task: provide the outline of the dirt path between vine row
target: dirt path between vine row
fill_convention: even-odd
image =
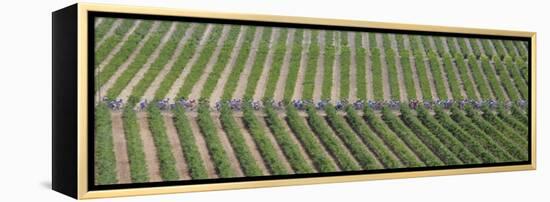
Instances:
[[[426,72],[426,73],[432,96],[432,98],[439,98],[439,95],[438,95],[436,90],[434,78],[432,74],[431,67],[428,60],[427,51],[422,42],[421,43],[421,39],[419,37],[419,42],[418,44],[423,55],[423,61],[425,66]]]
[[[453,99],[452,93],[450,89],[450,85],[448,80],[447,73],[443,67],[444,63],[443,58],[443,56],[438,56],[437,58],[440,65],[439,67],[435,67],[433,68],[438,68],[442,75],[444,83],[443,84],[448,98]],[[428,37],[431,45],[431,47],[433,50],[437,50],[434,38],[431,36]]]
[[[111,89],[120,76],[126,71],[130,64],[132,64],[135,59],[151,36],[157,31],[160,25],[160,21],[155,21],[152,26],[148,31],[148,32],[138,44],[131,54],[129,56],[124,63],[119,66],[114,74],[108,79],[106,83],[102,85],[96,93],[96,100],[99,101],[102,97],[106,95],[109,89]]]
[[[212,179],[213,178],[218,178],[215,165],[213,164],[213,160],[211,157],[205,140],[197,123],[197,122],[196,118],[187,114],[187,118],[189,119],[190,127],[191,130],[194,137],[197,148],[201,156],[202,161],[207,171],[208,177]]]
[[[100,25],[98,24],[101,24],[104,19],[103,17],[97,17],[99,18],[94,18],[96,19],[94,23],[94,27],[96,28]]]
[[[238,38],[239,43],[238,47],[239,48],[235,47],[232,53],[230,60],[225,68],[212,93],[209,99],[213,103],[221,99],[225,89],[224,88],[228,79],[230,74],[234,71],[235,65],[236,60],[240,52],[242,46],[244,35],[243,33],[243,37]],[[260,41],[262,34],[263,30],[262,26],[255,29],[254,37],[250,48],[249,57],[255,58],[255,53],[256,55],[258,45]],[[251,26],[247,29],[253,29]],[[241,31],[242,33],[247,32],[245,31]]]
[[[343,148],[344,148],[343,151],[346,155],[353,163],[353,164],[359,168],[363,167],[361,166],[356,158],[350,150],[350,149],[344,142],[341,137],[334,129],[327,119],[327,118],[328,117],[324,116],[320,119],[322,119],[324,125],[328,126],[331,130],[329,131],[336,141],[337,142],[336,144]],[[335,161],[335,163],[339,162],[338,157],[332,154],[332,152],[328,152],[328,148],[327,151],[330,155]],[[326,147],[324,143],[322,143],[323,147]]]
[[[487,39],[478,39],[480,45],[480,49],[484,51],[482,51],[485,55],[489,55],[488,54],[486,54],[490,52],[495,53],[493,49],[491,44],[489,42],[489,50],[485,49],[488,47],[483,46],[483,40],[489,40]],[[492,58],[491,59],[492,61]]]
[[[420,85],[419,78],[417,70],[416,65],[410,44],[409,35],[403,35],[404,41],[404,45],[406,50],[409,51],[409,61],[413,75],[412,76],[415,87],[416,95],[417,99],[422,99],[424,98]]]
[[[452,55],[451,54],[451,59],[452,71],[454,72],[455,78],[450,78],[459,81],[459,87],[460,93],[464,98],[469,97],[466,95],[466,91],[464,90],[464,86],[462,82],[462,79],[460,79],[460,72],[458,71],[458,67],[456,66],[456,62],[453,58],[455,57]],[[443,46],[448,53],[450,53],[449,49],[449,45],[447,42],[447,37],[446,37],[442,39],[443,43]],[[457,99],[455,98],[453,97],[453,99]],[[451,37],[450,39],[452,39]]]
[[[211,115],[214,123],[216,126],[217,132],[219,136],[220,143],[221,143],[227,155],[227,157],[231,165],[232,170],[236,173],[236,177],[242,177],[244,176],[244,172],[243,172],[237,157],[229,140],[220,122],[219,116],[217,115]]]
[[[163,115],[166,131],[167,136],[171,146],[171,151],[174,157],[176,162],[176,166],[180,181],[181,180],[190,180],[191,178],[189,170],[186,162],[184,156],[179,137],[176,129],[174,124],[173,117],[171,113],[165,113]]]
[[[494,63],[493,60],[489,60],[489,65],[491,69],[490,68],[490,73],[495,75],[496,79],[499,84],[502,84],[501,78],[499,74],[496,73],[496,68]],[[500,88],[501,92],[503,92],[503,94],[506,100],[511,100],[508,94],[508,90],[507,92],[503,85],[499,85],[495,87],[498,88]]]
[[[475,54],[474,53],[472,46],[471,46],[469,38],[465,38],[465,40],[464,40],[469,51],[469,53]]]
[[[471,38],[473,39],[469,39],[471,40],[475,41],[473,42],[476,43],[480,50],[480,53],[483,55],[487,55],[484,48],[483,47],[482,43],[481,43],[480,39],[476,38]]]
[[[425,164],[425,163],[417,154],[414,149],[410,147],[408,143],[403,140],[398,134],[393,131],[381,117],[382,116],[381,113],[376,113],[376,115],[383,123],[383,127],[384,127],[390,131],[390,135],[396,137],[396,140],[399,142],[392,142],[395,144],[400,144],[404,146],[405,148],[405,150],[407,150],[412,154],[416,161]],[[386,145],[388,144],[385,139],[382,139]],[[401,114],[398,112],[397,111],[396,116],[398,116]],[[390,150],[393,152],[394,152],[394,150]],[[366,121],[367,123],[368,125],[368,121]],[[393,147],[388,147],[391,148]],[[400,159],[402,158],[397,158]]]
[[[391,98],[391,94],[392,94],[389,81],[388,66],[386,60],[385,49],[383,45],[383,38],[381,33],[376,33],[375,36],[377,40],[377,46],[380,50],[380,54],[381,58],[380,57],[381,63],[381,68],[382,78],[378,79],[382,79],[383,85],[383,96],[384,100],[390,100]]]
[[[516,44],[512,45],[512,48],[515,53],[517,56],[521,56],[520,51],[515,45]],[[503,42],[504,44],[504,41]]]
[[[340,37],[341,32],[334,32],[334,40],[333,40],[335,45],[334,48],[336,49],[335,52],[334,59],[332,67],[333,68],[332,75],[332,82],[331,97],[331,101],[333,102],[337,102],[335,101],[340,100],[340,56],[341,52]]]
[[[390,38],[392,48],[395,54],[395,63],[396,65],[398,82],[400,90],[400,100],[403,101],[409,100],[407,98],[407,90],[404,79],[404,74],[403,69],[400,58],[401,58],[398,51],[397,42],[396,35],[391,33]]]
[[[247,129],[247,128],[243,122],[244,120],[241,118],[235,118],[238,125],[250,152],[252,155],[257,164],[262,171],[263,176],[264,175],[270,175],[270,170],[266,164],[266,163],[259,151],[258,147],[255,142],[253,138]]]
[[[279,101],[283,99],[286,81],[286,80],[288,76],[289,66],[290,60],[292,56],[291,54],[294,40],[294,35],[296,31],[296,29],[289,29],[288,34],[285,53],[278,80],[277,81],[276,87],[274,95],[274,100]]]
[[[151,100],[154,98],[156,92],[160,86],[161,82],[163,81],[165,77],[170,71],[179,57],[184,47],[191,37],[196,28],[197,24],[193,23],[186,31],[184,36],[179,42],[173,54],[169,60],[162,68],[149,87],[148,87],[143,96],[144,99]],[[199,43],[199,47],[196,52],[200,52],[202,46],[203,47],[204,42],[209,36],[211,32],[210,26],[209,25]]]
[[[491,48],[494,54],[494,55],[498,55],[498,52],[496,51],[496,47],[493,42],[493,40],[486,39],[484,40],[488,40],[489,45]]]
[[[486,84],[490,86],[487,86],[490,99],[496,99],[496,95],[494,93],[492,87],[491,89],[491,84],[485,73],[482,68],[483,68],[480,60],[476,60],[476,62],[478,66],[479,69],[480,67],[481,75]]]
[[[263,32],[263,28],[258,28],[255,33],[255,34],[252,46],[251,51],[250,51],[244,66],[243,72],[240,74],[238,84],[237,82],[237,87],[233,93],[233,97],[236,98],[243,98],[244,95],[247,87],[248,79],[254,65],[254,61],[256,60],[256,56],[260,41],[261,41],[262,34]]]
[[[350,73],[349,71],[350,77],[350,87],[349,96],[348,100],[351,102],[358,100],[357,95],[357,79],[356,50],[355,38],[354,38],[356,33],[354,32],[348,32],[348,41],[350,52],[350,60],[351,58],[350,65]]]
[[[306,70],[308,67],[308,63],[309,49],[311,42],[311,30],[305,30],[304,33],[304,38],[302,42],[302,47],[301,58],[297,75],[297,80],[296,80],[294,92],[292,96],[293,99],[301,99],[302,97],[303,85]]]
[[[135,21],[132,27],[127,31],[123,37],[117,44],[107,55],[104,59],[104,60],[99,62],[99,65],[95,64],[97,65],[96,68],[97,69],[95,74],[97,75],[99,72],[103,71],[103,69],[112,59],[120,50],[125,43],[128,39],[131,34],[137,29],[142,22],[141,20],[135,20]]]
[[[279,114],[279,119],[282,120],[283,125],[285,128],[286,132],[290,137],[295,145],[297,146],[299,151],[301,155],[305,160],[308,165],[315,170],[319,171],[318,170],[312,160],[308,153],[306,151],[303,144],[301,142],[296,136],[294,132],[290,129],[290,126],[289,126],[285,116],[283,114]],[[265,118],[264,120],[267,125],[267,121]]]
[[[122,114],[119,112],[111,112],[112,128],[112,133],[114,146],[114,150],[116,161],[116,171],[117,175],[118,183],[122,184],[131,183],[131,177],[130,170],[129,159],[127,151],[127,145],[125,137],[122,118]]]
[[[290,138],[294,144],[295,145],[297,146],[300,153],[305,160],[308,165],[314,170],[318,171],[317,167],[315,167],[315,165],[311,159],[311,158],[304,147],[304,146],[300,140],[296,136],[288,124],[288,122],[284,114],[279,114],[279,119],[282,120],[283,125],[285,128],[286,132],[290,137]],[[267,125],[267,121],[265,118],[264,120]]]
[[[458,47],[458,42],[456,38],[457,37],[449,37],[449,38],[451,41],[451,43],[447,42],[449,41],[445,42],[449,45],[447,46],[454,46],[456,51],[458,52],[456,53],[461,53],[463,54],[459,46]]]
[[[314,101],[318,101],[321,100],[321,96],[323,84],[324,72],[324,66],[325,46],[324,42],[325,38],[325,31],[319,31],[318,37],[318,41],[312,43],[318,43],[319,45],[319,54],[317,62],[317,67],[313,89],[313,97],[312,97]]]
[[[199,78],[193,85],[190,92],[188,96],[184,95],[185,96],[192,99],[196,99],[196,100],[200,99],[200,94],[206,81],[208,77],[212,71],[219,58],[221,51],[225,45],[225,43],[230,43],[228,42],[229,36],[228,38],[231,27],[225,25],[222,34],[219,40],[214,51],[210,57]],[[171,98],[176,99],[178,92],[182,86],[179,86],[178,91],[172,91],[177,93],[175,94],[168,94],[168,97]],[[242,25],[239,32],[239,35],[242,35],[243,27]],[[194,68],[199,68],[198,66]]]
[[[122,24],[122,19],[118,19],[116,20],[115,20],[107,32],[102,38],[95,42],[95,46],[94,50],[96,50],[103,44],[106,39],[110,37],[114,34],[116,29]],[[100,20],[104,18],[99,18]]]
[[[277,40],[279,36],[280,29],[278,28],[272,28],[272,33],[270,37],[268,52],[266,56],[265,63],[264,61],[262,72],[258,80],[257,85],[254,92],[253,99],[256,100],[261,100],[264,95],[268,77],[273,61],[273,57],[276,47],[275,47]]]
[[[471,68],[471,66],[469,64],[468,59],[463,59],[463,60],[465,64],[468,78],[472,81],[473,87],[472,85],[473,90],[475,93],[478,99],[481,99],[481,95],[478,89],[476,80],[474,79],[473,74]]]
[[[140,135],[143,143],[143,147],[149,173],[149,182],[158,182],[162,180],[160,173],[160,168],[157,153],[156,147],[154,143],[153,136],[149,129],[149,125],[146,113],[137,113],[139,128]]]
[[[328,149],[326,147],[319,138],[316,133],[315,134],[311,128],[306,116],[301,116],[301,118],[308,130],[309,131],[312,133],[316,143],[324,152],[323,153],[332,163],[336,169],[336,171],[341,171],[340,165],[336,162],[338,162],[334,156],[332,156]]]
[[[121,92],[120,95],[116,96],[126,101],[129,97],[133,89],[138,83],[138,82],[142,80],[144,75],[149,69],[151,66],[156,60],[165,46],[172,36],[176,29],[177,25],[177,23],[172,23],[172,25],[169,30],[164,36],[155,50],[149,57],[146,62],[139,70],[134,76],[131,80]]]
[[[382,147],[387,151],[389,152],[389,156],[394,160],[398,162],[398,164],[402,167],[403,165],[401,160],[394,152],[384,139],[377,134],[374,130],[370,130],[373,132],[365,135],[372,137],[370,138],[376,139],[382,143],[381,147]],[[365,146],[372,156],[374,156],[378,163],[381,167],[386,168],[387,166],[383,164],[380,160],[381,158],[378,154],[378,153],[373,152],[375,149],[369,146],[371,143],[368,139],[363,137],[363,136],[356,132],[355,134],[356,134],[361,141],[360,142]],[[371,127],[368,121],[367,121],[363,118],[362,117],[360,121],[364,123],[367,127],[371,128]],[[360,115],[359,116],[363,117],[364,113],[360,112],[356,114]],[[351,129],[355,132],[357,130]],[[344,117],[346,116],[345,114]],[[366,143],[369,142],[368,144]]]
[[[200,78],[193,87],[189,96],[191,98],[199,99],[201,97],[201,93],[208,78],[211,74],[220,56],[214,58],[213,60],[212,58],[200,77]],[[241,48],[242,44],[247,28],[246,26],[240,26],[239,33],[236,40],[229,58],[226,62],[223,72],[220,76],[227,75],[231,70]],[[220,45],[220,55],[222,49],[225,44]],[[227,44],[227,38],[225,42]],[[213,102],[217,100],[211,100]]]
[[[256,114],[256,117],[258,121],[261,125],[264,130],[265,134],[270,141],[272,146],[274,148],[279,160],[288,172],[288,174],[293,174],[295,173],[292,168],[285,155],[284,154],[282,149],[277,142],[273,134],[265,121],[265,117],[262,115]]]
[[[362,32],[362,43],[363,47],[367,50],[366,53],[366,62],[365,66],[366,70],[366,83],[367,85],[366,90],[367,100],[374,100],[373,88],[373,84],[372,65],[372,55],[371,51],[369,47],[368,33],[364,32],[363,34]]]
[[[447,37],[439,36],[439,38],[440,38],[443,45],[443,46],[445,53],[449,53],[450,55],[450,50],[447,43]],[[452,54],[451,55],[452,57]]]
[[[454,59],[450,59],[452,60],[451,65],[452,63],[453,72],[454,70],[455,76],[457,78],[453,78],[457,80],[459,84],[460,92],[463,98],[467,98],[467,95],[465,89],[464,84],[460,76],[461,75],[459,71],[455,60]],[[452,58],[454,58],[453,56]]]
[[[193,56],[187,63],[181,72],[180,76],[176,79],[165,97],[172,99],[176,99],[179,90],[182,86],[187,76],[190,72],[194,66],[201,54],[204,47],[208,41],[208,37],[204,37],[201,41],[195,52]],[[217,46],[212,54],[208,63],[212,60],[216,58],[220,51],[224,41],[227,37],[229,30],[229,26],[225,25],[223,28],[222,33],[220,37],[217,41]],[[208,29],[209,35],[212,30],[214,25],[209,25],[207,29]],[[204,67],[194,67],[197,68],[206,68]]]

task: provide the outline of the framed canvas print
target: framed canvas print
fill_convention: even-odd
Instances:
[[[297,17],[215,12],[94,4],[76,4],[53,13],[53,189],[77,199],[323,183],[523,170],[535,169],[535,32],[495,30]]]

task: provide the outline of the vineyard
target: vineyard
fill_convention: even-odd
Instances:
[[[256,176],[439,166],[527,161],[529,157],[529,88],[528,45],[526,41],[478,38],[288,28],[163,21],[104,18],[95,24],[95,184],[133,183]]]

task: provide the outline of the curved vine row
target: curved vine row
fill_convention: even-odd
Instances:
[[[426,121],[429,125],[425,126],[419,119],[420,116],[415,116],[408,107],[401,107],[401,118],[405,124],[425,142],[447,165],[454,165],[466,163],[469,164],[481,163],[467,148],[448,131],[444,128],[436,121],[432,119],[427,121],[429,115],[424,112],[422,119],[426,119]]]
[[[220,114],[220,118],[221,124],[226,133],[230,143],[240,164],[242,169],[245,176],[258,176],[262,175],[262,172],[256,161],[252,155],[251,151],[246,142],[239,126],[236,122],[233,115],[232,109],[227,105],[223,105]]]
[[[158,108],[154,107],[149,107],[148,113],[149,128],[152,134],[155,146],[157,153],[157,157],[159,161],[160,173],[161,176],[164,181],[174,181],[179,179],[179,177],[176,166],[176,162],[174,157],[171,151],[171,145],[168,138],[164,121],[163,116]]]
[[[297,109],[291,106],[286,107],[287,111],[287,121],[290,127],[294,132],[297,137],[304,146],[304,148],[311,158],[316,167],[319,172],[332,172],[336,170],[336,167],[332,163],[329,158],[325,155],[322,147],[316,142],[315,136],[307,126],[302,117],[298,113]]]
[[[245,124],[256,144],[259,151],[272,174],[277,175],[289,174],[289,171],[282,165],[281,161],[277,155],[276,150],[267,136],[265,129],[259,122],[253,110],[250,106],[246,106],[243,111],[243,119]]]
[[[110,112],[106,105],[101,104],[95,107],[95,146],[94,150],[95,162],[94,164],[95,168],[94,177],[95,175],[95,183],[100,185],[105,184],[113,184],[117,182],[116,165],[116,160],[114,150],[114,146],[112,132],[112,124]]]
[[[329,105],[324,109],[327,114],[327,118],[331,125],[334,130],[346,145],[349,149],[352,154],[357,160],[360,165],[365,169],[378,169],[382,168],[378,165],[376,158],[370,153],[365,145],[361,144],[361,140],[357,137],[353,130],[348,126],[346,122],[342,117],[337,114],[336,110],[333,106]]]
[[[318,115],[314,107],[309,105],[306,110],[308,115],[307,118],[309,124],[313,131],[319,138],[328,151],[333,155],[335,160],[339,166],[342,170],[347,171],[360,170],[360,167],[353,161],[353,157],[346,152],[345,146],[340,143],[336,136],[332,133],[332,129],[328,127],[327,123],[323,119],[322,117]]]
[[[285,128],[284,123],[278,116],[276,111],[270,106],[266,106],[264,110],[266,114],[266,122],[268,126],[271,130],[274,135],[275,139],[282,149],[286,157],[295,173],[310,173],[314,172],[314,169],[306,163],[304,156],[302,156],[298,147],[291,138],[291,134]]]
[[[375,115],[373,110],[369,108],[364,108],[364,117],[367,121],[377,133],[383,139],[387,145],[391,147],[394,152],[401,160],[403,164],[407,167],[418,167],[425,166],[425,164],[417,159],[414,153],[401,141],[399,137],[388,128],[380,118]]]
[[[189,173],[192,179],[204,179],[208,178],[208,175],[200,153],[198,148],[195,143],[196,141],[193,133],[188,119],[184,109],[179,105],[174,111],[174,124],[178,133],[178,136],[180,140],[181,148],[184,153],[184,157],[187,163],[189,169]]]
[[[198,109],[197,122],[202,133],[207,143],[207,147],[209,151],[212,160],[216,168],[218,175],[225,178],[235,176],[235,171],[231,169],[231,165],[228,159],[228,155],[223,147],[219,137],[218,129],[213,120],[210,113],[209,107],[207,103],[200,103]]]
[[[399,136],[401,140],[403,140],[420,159],[428,166],[441,166],[445,163],[429,149],[410,129],[401,122],[389,108],[382,108],[382,119],[392,130],[395,134]]]

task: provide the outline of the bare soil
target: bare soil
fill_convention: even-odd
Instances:
[[[237,44],[234,49],[231,56],[230,55],[230,60],[224,70],[210,98],[210,102],[216,102],[222,97],[224,88],[229,76],[233,70],[237,58],[241,49],[244,35],[239,37]],[[263,29],[262,27],[258,27],[255,32],[254,38],[251,46],[250,51],[249,56],[255,58],[255,54],[262,34]],[[242,34],[246,31],[241,31]],[[248,80],[246,78],[245,82]],[[250,54],[254,54],[253,56]]]
[[[384,100],[390,100],[391,98],[391,93],[389,80],[388,67],[386,62],[386,58],[385,51],[383,44],[383,38],[381,33],[376,33],[375,35],[377,39],[377,46],[380,50],[381,62],[381,66],[382,78],[373,78],[376,79],[382,79],[383,85],[383,90]]]
[[[100,40],[96,42],[95,46],[95,50],[97,50],[103,43],[106,39],[113,35],[115,31],[122,23],[122,19],[118,19],[114,21],[114,22],[107,32]],[[104,19],[105,18],[99,18],[98,23]]]
[[[133,25],[114,48],[113,48],[105,58],[104,60],[100,62],[98,66],[95,68],[97,68],[96,72],[101,72],[105,66],[109,63],[116,53],[118,53],[121,48],[122,48],[123,44],[127,41],[129,37],[137,28],[142,21],[140,20],[136,20]]]
[[[302,48],[300,64],[299,66],[297,78],[294,91],[292,98],[295,99],[302,99],[303,84],[305,73],[308,63],[308,59],[309,47],[311,43],[311,30],[307,30],[305,31],[304,32],[304,39],[302,44]]]
[[[208,174],[209,178],[218,178],[218,176],[214,165],[210,156],[210,154],[203,136],[200,131],[196,118],[191,116],[187,115],[189,120],[190,126],[190,128],[195,138],[195,140],[197,147],[202,159]]]
[[[371,59],[372,55],[369,45],[368,34],[366,33],[362,33],[362,43],[366,50],[367,55],[366,58],[366,67],[365,65],[366,71],[366,75],[367,91],[366,95],[368,100],[374,100],[373,87],[372,63]]]
[[[120,112],[111,112],[112,126],[112,132],[116,162],[116,170],[118,182],[122,184],[127,183],[131,183],[131,178],[129,160],[127,150],[127,145],[124,132],[122,120],[122,116]]]
[[[273,56],[275,49],[275,44],[279,36],[279,31],[281,30],[277,28],[273,28],[272,35],[271,33],[269,48],[263,68],[254,93],[253,98],[255,100],[261,100],[264,95],[267,81],[268,74],[271,68],[273,60]]]
[[[472,41],[477,44],[480,50],[480,53],[484,55],[486,55],[486,53],[480,40],[476,38],[473,38],[469,40]]]
[[[172,25],[167,33],[165,34],[160,43],[152,54],[148,59],[144,65],[143,65],[132,79],[124,89],[123,89],[118,97],[124,100],[128,100],[129,97],[133,89],[143,77],[146,72],[148,71],[152,64],[158,57],[166,44],[166,43],[172,36],[172,35],[176,29],[177,25],[176,23],[172,23]]]
[[[407,89],[405,85],[404,79],[404,75],[400,57],[397,46],[397,41],[395,37],[395,34],[391,34],[393,35],[390,35],[390,39],[392,42],[392,47],[395,53],[395,61],[397,73],[398,82],[400,90],[400,100],[407,100]]]
[[[286,50],[282,66],[281,65],[280,75],[276,85],[277,86],[275,90],[274,96],[274,100],[282,100],[284,95],[284,91],[286,82],[286,79],[288,75],[290,59],[291,59],[292,55],[291,55],[294,38],[294,33],[297,31],[294,29],[289,29],[288,34],[288,36],[286,44]]]
[[[221,128],[223,128],[220,122],[219,116],[215,115],[211,118],[213,118],[214,122],[217,127],[218,131],[219,139],[226,153],[230,163],[233,171],[235,171],[236,176],[239,177],[243,177],[244,175],[242,169],[234,151],[225,131]]]
[[[286,131],[287,132],[294,143],[298,148],[301,154],[304,158],[306,162],[311,168],[316,169],[315,164],[314,166],[313,162],[301,143],[289,127],[289,126],[285,118],[281,113],[279,118],[283,120],[284,120]],[[265,122],[265,119],[264,120]],[[267,122],[266,123],[267,125]]]
[[[101,25],[101,22],[105,19],[101,17],[98,18],[97,17],[94,23],[94,27],[96,27],[97,28],[100,23]]]
[[[331,99],[333,101],[340,100],[340,56],[341,52],[340,43],[340,32],[335,32],[334,37],[335,49],[336,49],[334,57],[332,76],[332,80]]]
[[[419,46],[423,55],[424,55],[424,63],[428,80],[429,85],[431,90],[432,96],[434,98],[439,98],[439,97],[436,90],[433,76],[431,70],[431,66],[428,61],[426,49],[423,45],[423,43],[419,42]]]
[[[501,78],[499,74],[496,74],[496,68],[494,63],[491,59],[490,61],[491,73],[495,73],[495,76],[498,82],[501,83]],[[503,93],[504,95],[506,100],[510,100],[510,98],[507,91],[505,90],[503,85],[498,85],[497,88],[501,88],[502,92],[505,92]]]
[[[353,162],[356,166],[361,167],[356,159],[356,158],[352,153],[347,146],[342,140],[340,136],[333,130],[330,131],[330,132],[337,142],[337,144],[344,148],[344,151],[346,154]],[[328,121],[326,120],[326,116],[323,116],[323,123],[328,126],[330,127],[330,125]],[[332,155],[332,153],[328,152],[333,159],[337,162],[337,156]],[[325,146],[325,144],[322,145]],[[308,124],[309,126],[309,123]]]
[[[154,97],[155,93],[166,76],[170,71],[177,60],[183,49],[185,45],[188,41],[195,29],[197,25],[193,23],[186,31],[184,36],[179,42],[172,56],[155,78],[154,80],[145,92],[143,98],[151,101]],[[201,42],[207,39],[211,32],[211,29],[206,29]],[[196,52],[201,52],[199,51],[200,45]]]
[[[183,84],[184,81],[186,77],[189,73],[191,68],[192,68],[198,59],[202,52],[211,34],[214,27],[214,25],[210,24],[209,24],[206,29],[204,34],[199,43],[199,44],[194,51],[195,51],[192,57],[187,63],[181,72],[180,76],[175,80],[171,87],[166,96],[168,98],[175,98],[177,94],[179,89]],[[223,30],[227,30],[225,26]],[[153,97],[154,95],[155,91],[154,93],[153,91]]]
[[[172,155],[173,153],[176,163],[176,167],[181,181],[182,180],[190,180],[191,178],[188,167],[187,166],[181,146],[177,131],[174,124],[173,117],[171,114],[164,114],[163,116],[166,130],[167,134],[171,147]]]
[[[262,174],[265,175],[270,175],[270,171],[265,162],[261,154],[260,153],[258,148],[253,138],[245,126],[243,122],[242,118],[236,118],[236,121],[244,138],[249,150],[257,164],[260,168],[262,170]]]
[[[200,92],[201,92],[206,81],[218,59],[219,55],[220,54],[225,42],[226,42],[229,34],[229,31],[230,27],[225,25],[221,36],[217,43],[217,45],[208,62],[204,68],[201,75],[199,79],[194,85],[189,96],[189,98],[198,100],[200,97]],[[180,86],[179,85],[178,91],[172,91],[177,93],[176,94],[168,94],[169,99],[170,98],[174,98],[175,99],[179,90]],[[240,33],[241,34],[243,33],[241,28]]]
[[[495,99],[496,98],[492,89],[490,86],[490,82],[485,73],[486,72],[481,69],[482,67],[482,65],[480,60],[478,60],[476,61],[479,68],[480,68],[481,74],[485,83],[489,85],[489,86],[487,86],[489,90],[489,95],[491,99]]]
[[[460,92],[463,97],[466,98],[467,96],[464,85],[461,79],[460,74],[460,73],[456,64],[456,62],[454,59],[452,63],[454,74],[455,72],[456,78],[454,78],[458,81],[459,81]]]
[[[257,30],[254,37],[253,46],[249,54],[245,63],[245,67],[240,75],[238,84],[236,89],[233,95],[234,98],[241,98],[245,95],[246,86],[248,82],[248,78],[250,74],[256,58],[257,51],[261,38],[261,34],[263,30]]]
[[[433,67],[435,68],[439,68],[439,69],[442,74],[443,79],[444,83],[443,84],[445,88],[446,92],[448,98],[453,98],[450,88],[450,85],[447,77],[446,72],[443,67],[444,63],[442,56],[440,57],[438,57],[438,59],[440,66],[438,67]],[[436,50],[435,42],[433,36],[429,36],[428,38],[430,42],[432,50]]]
[[[466,59],[463,61],[466,63],[466,67],[468,78],[472,81],[474,86],[473,85],[473,89],[475,93],[478,98],[482,98],[481,97],[480,93],[477,87],[477,83],[474,78],[471,69],[470,65],[468,64],[468,60]]]
[[[160,173],[159,161],[157,155],[156,147],[154,143],[153,136],[149,129],[149,125],[147,119],[146,113],[138,113],[138,122],[140,129],[140,134],[143,144],[144,151],[149,173],[149,182],[158,182],[162,180]]]
[[[323,145],[318,136],[314,133],[313,133],[317,145],[319,145],[322,149],[324,154],[332,163],[335,167],[337,172],[338,171],[342,171],[341,170],[337,162],[337,161],[330,153],[325,146],[326,145]],[[308,130],[309,131],[313,131],[310,127],[306,117],[304,116],[302,116],[303,122],[307,124],[304,125],[307,126]]]
[[[353,101],[357,100],[357,72],[356,57],[355,40],[354,38],[356,33],[354,32],[349,32],[348,35],[348,42],[350,50],[350,60],[351,58],[350,65],[350,89],[349,96],[348,100],[353,102]]]
[[[282,149],[277,142],[275,138],[273,133],[271,133],[263,115],[260,115],[256,114],[259,123],[261,124],[264,129],[266,135],[269,139],[275,150],[278,156],[278,158],[283,165],[289,172],[289,174],[293,174],[294,173],[292,168],[290,164],[284,154]]]
[[[317,63],[317,67],[314,84],[315,83],[313,91],[313,100],[321,100],[322,87],[323,83],[324,73],[324,59],[325,51],[324,49],[325,31],[320,31],[318,37],[318,41],[316,42],[311,42],[314,43],[318,43],[319,45],[319,55]]]
[[[412,54],[412,50],[410,47],[409,35],[404,35],[404,44],[406,49],[409,50],[409,61],[412,71],[413,76],[413,80],[415,87],[417,98],[422,99],[423,99],[422,90],[421,92],[420,84],[416,67],[416,63],[415,62],[414,57]]]
[[[160,22],[159,21],[155,21],[152,26],[148,31],[144,38],[140,41],[136,47],[124,63],[119,66],[116,71],[103,86],[101,86],[96,94],[96,100],[100,101],[101,97],[102,97],[106,95],[108,90],[114,85],[116,81],[125,71],[128,67],[134,60],[137,56],[147,40],[151,37],[152,34],[156,32],[160,24]]]

